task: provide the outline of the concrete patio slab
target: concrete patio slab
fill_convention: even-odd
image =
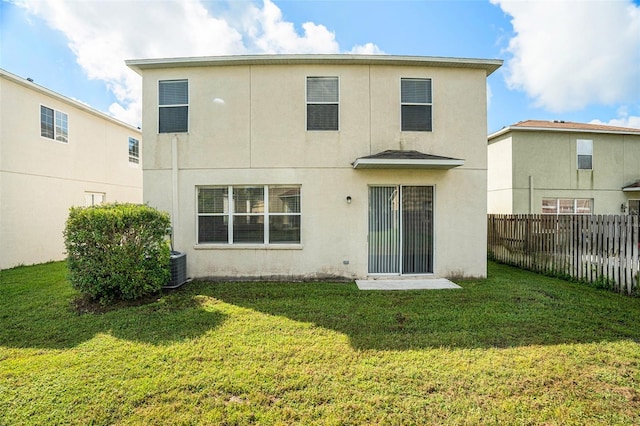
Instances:
[[[440,279],[416,279],[394,280],[383,279],[379,280],[356,280],[356,284],[360,290],[425,290],[448,289],[461,289],[461,287],[446,279],[442,278]]]

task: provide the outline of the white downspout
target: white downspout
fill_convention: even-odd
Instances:
[[[179,200],[178,193],[179,195],[178,186],[178,140],[177,135],[174,135],[172,139],[172,208],[171,221],[172,225],[171,242],[172,248],[177,251],[177,247],[175,245],[175,236],[179,234]]]
[[[529,178],[529,214],[534,214],[534,179],[532,175],[530,175]]]

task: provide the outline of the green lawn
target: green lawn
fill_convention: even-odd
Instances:
[[[0,271],[0,425],[35,424],[327,424],[400,425],[423,424],[577,424],[640,424],[640,300],[490,263],[488,280],[462,281],[463,290],[395,292],[361,292],[352,284],[319,283],[299,284],[193,282],[139,306],[123,307],[100,314],[78,314],[72,306],[77,294],[69,287],[63,262]]]

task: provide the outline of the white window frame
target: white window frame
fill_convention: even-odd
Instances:
[[[69,121],[68,114],[64,112],[50,107],[42,104],[40,104],[39,114],[40,120],[40,136],[47,139],[53,140],[57,142],[67,144],[69,139],[68,134]],[[42,126],[43,122],[42,117],[42,109],[45,108],[52,111],[53,115],[52,117],[53,137],[49,137],[42,134]],[[59,120],[61,120],[64,119],[64,126],[59,125]]]
[[[282,184],[280,185],[208,185],[196,186],[196,234],[195,236],[196,246],[220,246],[227,247],[231,246],[242,247],[249,247],[257,245],[274,248],[301,245],[302,235],[300,230],[300,240],[296,242],[270,242],[270,230],[269,226],[271,217],[291,216],[296,216],[300,218],[300,227],[302,224],[302,207],[300,203],[300,212],[287,213],[275,212],[271,212],[269,206],[269,188],[298,188],[300,197],[302,197],[301,185],[295,184]],[[234,241],[234,222],[237,217],[244,217],[251,216],[263,217],[263,242],[251,242],[247,243]],[[199,217],[227,217],[227,242],[199,242]],[[243,188],[263,188],[263,212],[254,213],[248,212],[235,212],[235,206],[234,189],[240,189]],[[228,204],[227,211],[220,213],[201,213],[198,211],[199,203],[199,189],[226,189]]]
[[[570,198],[556,198],[546,197],[542,199],[542,208],[541,212],[545,215],[571,215],[580,214],[589,215],[593,214],[594,208],[594,200],[586,198],[578,198],[574,199]],[[573,206],[572,207],[572,212],[568,212],[568,213],[560,211],[560,204],[564,201],[571,201]],[[555,202],[554,212],[544,212],[544,205],[545,201],[550,202],[552,201]],[[579,208],[578,204],[581,201],[589,201],[589,211],[578,211],[584,209],[580,207]]]
[[[191,86],[188,79],[168,79],[166,80],[158,80],[158,123],[157,121],[158,129],[158,133],[161,134],[188,133],[190,128],[190,124],[189,101],[191,98],[190,92]],[[179,131],[169,131],[161,132],[160,123],[160,110],[163,108],[174,108],[176,107],[186,107],[187,111],[187,116],[186,129]],[[186,82],[187,86],[187,103],[183,104],[160,104],[160,87],[162,82]]]
[[[340,106],[341,100],[341,89],[340,91],[341,82],[339,76],[321,76],[311,75],[305,77],[305,129],[309,132],[333,132],[340,131],[341,120],[340,115],[341,110]],[[335,129],[309,129],[308,116],[309,105],[337,105],[337,124]],[[337,83],[337,101],[326,102],[318,101],[310,101],[308,97],[308,85],[310,79],[335,79]]]
[[[399,97],[400,95],[400,110],[399,112],[400,118],[399,122],[400,126],[400,130],[403,132],[433,132],[434,125],[433,114],[433,79],[426,77],[401,77],[400,80]],[[431,124],[429,129],[419,130],[403,130],[403,106],[431,106],[430,114],[430,118]],[[406,80],[411,80],[428,81],[431,94],[431,102],[420,103],[416,102],[403,102],[402,97],[402,83]]]
[[[102,192],[94,192],[88,191],[86,192],[85,193],[85,207],[89,207],[102,204],[106,202],[106,193]]]
[[[140,146],[139,139],[134,138],[129,136],[128,141],[128,153],[129,163],[132,165],[139,165],[140,161]],[[135,141],[134,146],[135,148],[133,154],[132,151],[132,147],[131,143]]]
[[[593,140],[587,139],[577,139],[576,144],[576,166],[578,170],[593,170]],[[590,159],[591,167],[580,167],[580,157],[589,157]]]

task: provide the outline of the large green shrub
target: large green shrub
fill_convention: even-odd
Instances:
[[[105,303],[116,300],[133,300],[160,290],[170,280],[170,251],[166,236],[170,223],[168,214],[145,205],[115,203],[89,207],[71,207],[64,234],[70,281],[73,287],[93,299]]]

